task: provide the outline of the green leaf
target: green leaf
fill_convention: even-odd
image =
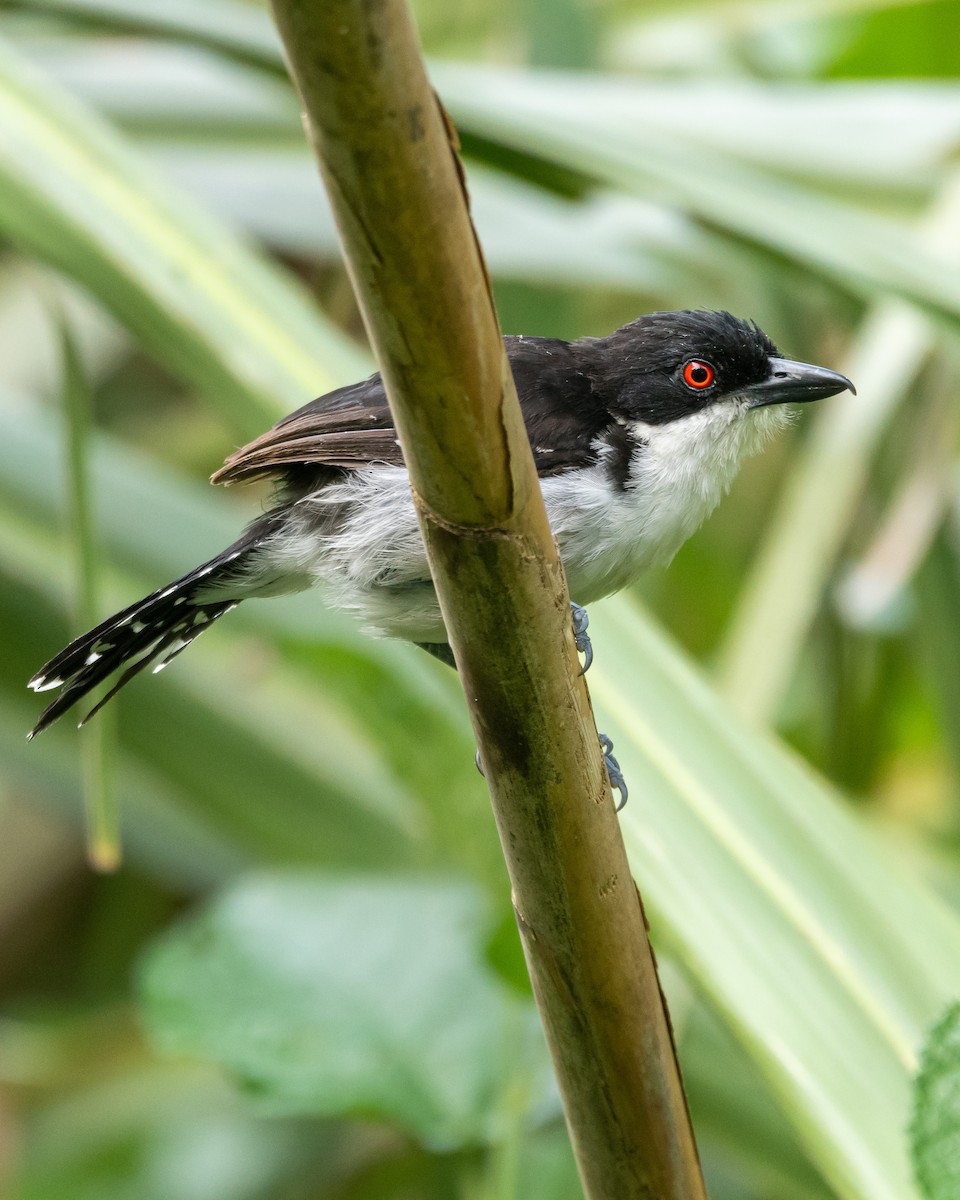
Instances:
[[[915,1084],[913,1117],[910,1129],[911,1147],[915,1172],[926,1200],[955,1200],[960,1193],[960,1001],[950,1007],[933,1029],[924,1047]]]
[[[831,573],[859,507],[872,461],[899,409],[908,401],[914,380],[935,342],[935,329],[914,309],[894,301],[875,306],[863,322],[843,369],[858,385],[858,395],[832,403],[818,413],[810,435],[793,460],[742,589],[740,601],[718,657],[723,690],[738,710],[757,724],[774,722]],[[952,241],[960,213],[960,176],[954,174],[918,231],[930,252]]]
[[[13,0],[4,6],[12,9],[58,16],[96,28],[172,38],[193,45],[212,48],[221,53],[286,77],[280,40],[273,23],[265,12],[249,4],[223,0],[205,0],[201,5],[189,0]]]
[[[521,137],[541,93],[543,107],[565,106],[626,144],[642,144],[650,137],[683,147],[695,175],[701,149],[797,181],[852,191],[866,209],[875,208],[880,200],[921,198],[948,168],[960,125],[960,94],[954,84],[915,81],[818,83],[697,78],[696,85],[654,78],[637,80],[581,71],[513,70],[474,63],[434,62],[430,69],[445,100],[470,107],[471,97],[483,107],[487,94],[522,87],[524,99],[517,108],[514,133]],[[249,5],[220,0],[200,6],[151,0],[35,0],[25,6],[99,24],[114,14],[121,27],[145,34],[134,67],[123,55],[96,53],[93,38],[80,45],[48,40],[31,42],[31,50],[54,76],[63,76],[89,101],[121,123],[178,137],[190,129],[208,138],[242,130],[247,138],[296,144],[287,88],[268,88],[266,78],[288,81],[278,42],[268,23],[251,22]],[[171,42],[212,49],[219,58],[180,54]],[[261,73],[226,71],[225,59],[261,68]],[[588,156],[568,164],[577,174],[592,173]],[[550,142],[525,147],[540,156]],[[465,116],[464,132],[473,129],[472,118]]]
[[[170,58],[167,48],[148,43],[140,48],[135,65],[110,55],[93,70],[71,69],[72,57],[41,50],[37,56],[54,78],[63,78],[84,99],[114,119],[136,125],[145,119],[149,135],[139,139],[146,153],[174,182],[215,212],[287,253],[339,260],[339,245],[333,219],[318,183],[317,171],[281,88],[264,91],[261,80],[249,72],[239,78],[225,77],[214,60],[191,58],[187,64]],[[744,273],[724,239],[658,206],[622,196],[595,194],[578,201],[562,198],[505,173],[474,164],[467,170],[473,213],[492,270],[501,278],[520,278],[559,284],[601,283],[624,291],[655,287],[681,297],[691,289],[724,280],[718,303],[730,303],[729,290]],[[754,272],[743,282],[743,304],[763,290]],[[259,128],[268,115],[273,121],[265,131]]]
[[[520,279],[563,285],[600,284],[623,291],[635,291],[642,286],[682,294],[684,290],[735,267],[724,239],[652,204],[621,196],[595,194],[579,201],[559,197],[518,178],[474,163],[466,168],[472,213],[491,270],[499,280]],[[190,140],[178,143],[165,138],[160,146],[144,140],[144,148],[185,191],[199,198],[211,209],[285,253],[339,261],[339,244],[330,208],[318,190],[316,169],[305,148],[212,145],[200,155]]]
[[[148,1030],[163,1050],[207,1056],[231,1069],[274,1113],[367,1116],[396,1122],[430,1146],[450,1148],[495,1138],[502,1124],[501,1106],[508,1091],[519,1084],[528,1089],[525,1106],[552,1104],[542,1036],[532,1005],[513,996],[482,963],[481,944],[489,919],[473,888],[452,884],[304,875],[265,875],[243,882],[162,940],[148,956],[140,980]]]
[[[960,281],[943,269],[939,256],[920,245],[913,231],[867,208],[831,198],[809,185],[781,179],[772,172],[708,144],[709,128],[697,133],[647,121],[643,92],[558,73],[535,74],[459,67],[434,70],[437,87],[455,119],[466,131],[556,163],[614,187],[645,196],[656,195],[737,238],[760,245],[818,271],[839,285],[872,299],[878,290],[911,302],[939,318],[960,322]]]
[[[157,178],[106,124],[0,43],[0,231],[19,246],[81,282],[173,372],[196,386],[221,406],[240,434],[255,435],[278,414],[339,383],[365,373],[367,360],[330,327],[296,284]]]
[[[121,1072],[105,1070],[86,1072],[62,1095],[48,1100],[40,1120],[33,1120],[21,1139],[13,1191],[18,1200],[49,1200],[68,1196],[73,1200],[204,1200],[258,1200],[281,1193],[318,1151],[325,1161],[335,1162],[334,1132],[312,1128],[309,1141],[294,1122],[258,1120],[234,1090],[212,1073],[177,1067],[131,1063],[127,1041],[125,1069]],[[99,1042],[101,1056],[105,1030],[102,1026],[87,1033]],[[33,1026],[27,1030],[39,1042],[46,1032]],[[44,1045],[48,1058],[53,1059],[54,1049]],[[335,1169],[330,1171],[329,1186],[334,1187]],[[120,1023],[114,1019],[109,1027],[112,1032]]]
[[[737,710],[757,724],[774,724],[841,548],[858,511],[871,462],[899,407],[908,400],[912,383],[930,349],[933,332],[919,312],[890,301],[875,308],[861,326],[857,343],[843,368],[858,385],[857,397],[846,396],[817,413],[808,437],[794,455],[741,590],[738,608],[729,624],[718,657],[718,673],[723,691]]]
[[[654,932],[737,1037],[787,1115],[810,1158],[842,1197],[859,1200],[901,1200],[915,1195],[902,1136],[918,1047],[931,1020],[960,988],[960,921],[891,857],[886,847],[843,808],[831,789],[780,744],[742,725],[636,606],[621,597],[590,610],[595,660],[589,679],[601,727],[612,736],[632,794],[621,821],[632,867],[648,907]]]
[[[745,1194],[753,1198],[775,1197],[779,1200],[835,1200],[835,1195],[804,1155],[759,1075],[730,1035],[702,1003],[695,1003],[688,1014],[678,1013],[673,991],[667,986],[672,1018],[678,1033],[678,1048],[699,1150],[706,1169],[710,1200],[742,1200]]]
[[[101,618],[100,588],[101,565],[98,539],[91,512],[89,457],[93,412],[93,398],[70,325],[66,317],[61,313],[59,319],[63,360],[62,377],[64,417],[67,428],[67,467],[72,539],[75,549],[76,624],[80,633],[96,624]],[[99,871],[114,871],[120,865],[121,843],[119,814],[112,786],[111,769],[115,736],[112,720],[100,724],[91,738],[84,740],[82,766],[88,861]],[[100,700],[104,689],[96,689],[93,700]]]

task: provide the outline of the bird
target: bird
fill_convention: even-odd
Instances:
[[[786,406],[856,390],[848,378],[826,368],[785,358],[758,325],[722,311],[686,310],[644,314],[608,335],[574,340],[512,335],[504,339],[550,524],[566,574],[579,647],[589,653],[584,606],[625,587],[651,566],[667,563],[716,506],[743,462],[790,420]],[[81,726],[126,683],[151,663],[157,672],[241,601],[321,587],[329,604],[354,612],[373,635],[407,639],[445,661],[453,662],[419,527],[403,457],[380,373],[311,401],[229,456],[211,482],[229,484],[269,478],[276,484],[275,502],[228,546],[209,560],[110,617],[66,646],[28,681],[34,692],[59,691],[27,737],[41,733],[102,682],[123,670],[111,689],[80,721]]]

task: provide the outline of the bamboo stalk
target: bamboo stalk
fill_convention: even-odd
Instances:
[[[444,615],[483,759],[531,978],[551,1048],[586,1196],[592,1200],[698,1200],[706,1195],[639,896],[631,878],[573,641],[565,581],[549,528],[466,197],[452,130],[430,87],[404,0],[272,0],[339,228],[357,296],[386,382]]]

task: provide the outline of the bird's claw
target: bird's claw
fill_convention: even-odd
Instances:
[[[611,788],[620,793],[620,800],[616,807],[615,811],[620,812],[626,804],[628,799],[628,789],[622,772],[618,762],[613,753],[613,741],[606,735],[601,733],[599,737],[604,756],[604,763],[607,770]]]
[[[604,754],[604,762],[612,789],[619,791],[620,795],[620,801],[616,806],[615,811],[620,812],[628,801],[628,789],[617,759],[612,755],[613,745],[612,740],[606,735],[601,733],[599,736],[600,744]],[[479,747],[476,752],[475,762],[478,772],[485,777],[485,772],[483,767]]]
[[[593,652],[592,643],[587,631],[589,623],[588,612],[582,607],[571,601],[571,610],[576,649],[584,655],[584,662],[580,671],[581,675],[585,674],[593,662]]]

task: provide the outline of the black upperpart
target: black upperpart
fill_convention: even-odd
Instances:
[[[825,370],[780,359],[772,341],[753,323],[742,321],[725,312],[683,311],[646,314],[605,337],[568,342],[551,338],[511,336],[504,339],[539,475],[551,475],[594,464],[602,454],[616,486],[626,486],[632,454],[644,439],[636,423],[658,426],[682,418],[732,395],[749,397],[753,406],[816,399],[851,386],[843,377]],[[284,485],[286,497],[294,499],[347,472],[373,464],[402,465],[403,458],[380,374],[313,400],[229,458],[212,480],[227,483],[270,475]]]

